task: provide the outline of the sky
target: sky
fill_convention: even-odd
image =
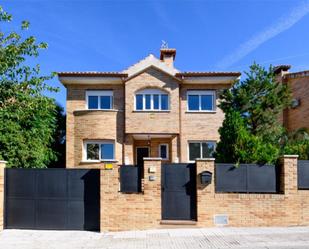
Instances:
[[[270,65],[287,64],[292,65],[291,72],[309,70],[309,0],[173,0],[0,0],[0,4],[5,10],[13,15],[13,21],[5,26],[6,30],[19,30],[20,21],[27,19],[30,23],[30,28],[25,32],[25,36],[34,35],[38,41],[48,42],[48,49],[41,52],[39,57],[30,63],[40,63],[42,74],[63,71],[121,71],[152,53],[158,57],[162,40],[166,41],[170,48],[177,48],[177,53],[175,63],[175,67],[181,71],[247,71],[249,67],[254,61],[266,67]],[[66,90],[56,77],[49,83],[61,90],[56,93],[47,93],[53,98],[65,108]]]

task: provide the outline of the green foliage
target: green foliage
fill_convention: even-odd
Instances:
[[[271,66],[268,71],[263,67],[255,63],[250,68],[249,72],[245,73],[247,79],[235,83],[231,90],[225,90],[221,96],[222,103],[221,101],[220,107],[225,112],[231,109],[240,113],[244,120],[250,133],[262,137],[264,141],[268,141],[273,143],[278,141],[283,132],[283,128],[279,122],[279,116],[285,108],[289,107],[291,100],[290,91],[286,85],[277,82],[273,73],[273,69]]]
[[[302,128],[295,131],[288,133],[285,134],[282,138],[282,154],[297,155],[299,155],[299,159],[302,160],[309,160],[309,135],[308,131],[304,128]]]
[[[237,112],[232,110],[226,114],[225,119],[222,126],[219,130],[220,136],[220,141],[217,146],[215,154],[216,161],[224,163],[259,163],[257,164],[274,163],[277,158],[279,153],[279,149],[267,142],[263,142],[261,138],[250,133],[246,127],[243,117]]]
[[[56,121],[57,119],[56,127],[54,135],[54,140],[51,146],[52,150],[56,153],[57,159],[51,162],[48,166],[50,168],[61,168],[65,167],[66,160],[66,146],[65,142],[66,126],[66,116],[64,112],[64,108],[59,105],[56,105]]]
[[[275,163],[280,155],[280,139],[285,130],[279,122],[279,116],[285,108],[289,106],[290,102],[290,92],[286,85],[276,82],[272,67],[267,70],[255,63],[250,67],[250,71],[246,75],[246,79],[235,83],[231,89],[223,91],[220,97],[221,101],[219,106],[225,112],[225,119],[222,126],[219,131],[221,139],[217,146],[216,160],[220,162],[233,163],[257,163],[261,164],[268,163]]]
[[[50,161],[57,159],[51,147],[53,140],[54,131],[56,127],[56,108],[54,100],[43,95],[43,91],[56,91],[57,89],[51,87],[45,82],[54,76],[41,76],[39,65],[32,67],[26,64],[26,59],[31,57],[34,58],[39,55],[39,50],[47,47],[47,43],[37,43],[35,37],[32,36],[24,38],[16,32],[12,32],[6,33],[0,30],[0,134],[0,158],[8,161],[8,166],[13,167],[46,167]],[[12,20],[12,16],[4,11],[0,5],[0,21],[1,27]],[[25,21],[21,23],[21,30],[28,29],[29,23]]]

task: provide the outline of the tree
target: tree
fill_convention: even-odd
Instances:
[[[280,122],[280,116],[283,110],[289,106],[291,101],[291,94],[287,85],[277,82],[271,66],[268,70],[258,64],[254,63],[250,68],[249,72],[245,72],[246,78],[244,81],[239,81],[235,83],[231,90],[225,90],[221,96],[222,103],[221,101],[220,107],[225,113],[232,109],[240,113],[251,134],[261,136],[264,141],[277,142],[284,130]]]
[[[57,158],[48,165],[49,168],[63,168],[65,167],[66,159],[66,146],[65,142],[66,128],[66,115],[65,115],[63,107],[58,104],[56,106],[56,121],[57,119],[56,127],[54,135],[54,140],[51,146],[52,150],[56,153]]]
[[[56,159],[56,155],[51,146],[53,141],[53,137],[56,126],[56,106],[54,100],[43,95],[44,91],[54,91],[58,90],[50,86],[45,82],[51,79],[54,75],[44,76],[40,76],[40,69],[39,65],[32,67],[27,64],[27,59],[32,58],[36,58],[39,54],[39,50],[48,48],[46,43],[37,43],[35,37],[31,36],[26,38],[16,32],[5,32],[0,29],[0,136],[0,159],[8,161],[8,167],[46,167],[51,161]],[[0,5],[0,22],[2,27],[12,20],[12,16],[3,10]],[[21,25],[21,31],[25,31],[30,25],[27,21],[23,21]]]
[[[268,142],[264,142],[261,138],[250,133],[246,126],[245,122],[241,115],[236,111],[230,109],[229,112],[225,113],[225,119],[222,126],[219,130],[220,136],[220,141],[217,146],[215,154],[216,160],[217,162],[226,163],[256,163],[261,164],[270,163],[274,163],[278,157],[279,153],[279,149],[275,146]]]
[[[231,89],[225,90],[220,97],[220,108],[225,112],[225,119],[222,126],[219,131],[221,139],[217,146],[216,159],[221,162],[238,163],[274,163],[280,154],[280,140],[285,131],[280,121],[280,114],[290,105],[290,92],[287,86],[280,83],[276,82],[272,66],[268,70],[254,63],[250,68],[245,80],[236,82]]]
[[[305,128],[301,128],[299,129],[291,132],[287,132],[283,135],[281,140],[282,148],[282,154],[295,155],[299,155],[299,159],[304,160],[309,160],[309,134],[307,129]]]

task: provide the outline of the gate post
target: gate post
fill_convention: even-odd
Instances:
[[[280,181],[281,187],[280,185],[281,191],[283,191],[285,195],[291,195],[296,194],[298,189],[297,176],[297,169],[298,155],[284,155],[281,160],[282,160],[282,165],[283,169],[281,172]]]
[[[5,167],[7,162],[5,161],[0,161],[0,231],[2,231],[4,227],[4,175]]]
[[[196,181],[197,191],[197,220],[199,225],[204,226],[211,226],[213,225],[212,220],[209,213],[205,208],[206,206],[210,206],[214,205],[214,201],[213,200],[215,193],[215,179],[214,181],[215,173],[215,159],[213,158],[206,158],[204,159],[196,159],[196,169],[197,177]],[[204,171],[207,171],[211,173],[212,173],[212,179],[210,184],[206,185],[201,184],[200,178],[200,174]]]

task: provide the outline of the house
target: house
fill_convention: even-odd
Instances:
[[[280,65],[275,67],[275,73],[277,77],[278,81],[288,85],[291,91],[292,95],[292,106],[283,112],[283,123],[286,128],[290,131],[294,131],[301,128],[305,128],[309,129],[309,71],[289,72],[289,69],[292,67],[289,65]]]
[[[66,135],[67,151],[66,162],[67,168],[101,167],[103,163],[113,163],[131,165],[143,165],[143,157],[160,157],[165,162],[192,162],[197,158],[206,158],[211,157],[219,137],[218,130],[224,118],[224,114],[218,107],[218,95],[221,90],[229,88],[240,76],[240,72],[181,72],[174,65],[176,54],[176,49],[160,49],[160,59],[151,54],[135,64],[120,72],[58,72],[59,80],[67,89],[67,130]]]

